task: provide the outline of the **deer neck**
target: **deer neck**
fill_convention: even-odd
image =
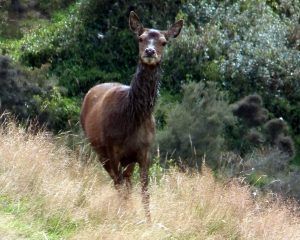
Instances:
[[[150,117],[153,111],[157,96],[159,88],[160,82],[160,66],[148,66],[139,62],[137,69],[130,86],[129,98],[130,100],[130,112],[133,118],[139,121],[143,121],[144,118]]]

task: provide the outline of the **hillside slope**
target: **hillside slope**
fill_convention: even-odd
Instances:
[[[99,166],[91,164],[87,166],[80,164],[83,146],[79,146],[77,152],[72,152],[61,144],[57,144],[58,140],[45,132],[34,135],[10,122],[0,127],[0,182],[1,188],[0,203],[1,209],[0,220],[5,212],[21,224],[33,227],[31,231],[24,227],[17,230],[1,227],[1,235],[7,234],[12,237],[7,239],[19,239],[18,236],[24,236],[28,239],[45,239],[40,235],[34,234],[34,231],[40,232],[49,239],[269,239],[300,239],[300,219],[291,210],[293,206],[284,204],[278,200],[273,201],[263,198],[254,200],[248,187],[242,186],[234,180],[227,184],[220,183],[216,181],[209,170],[205,168],[201,174],[189,174],[181,173],[176,170],[171,170],[160,179],[156,178],[155,171],[152,171],[152,181],[150,185],[152,224],[146,224],[138,185],[134,188],[132,196],[128,201],[124,201],[113,188],[110,180]]]

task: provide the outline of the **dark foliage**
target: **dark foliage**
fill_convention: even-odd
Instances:
[[[46,15],[46,16],[50,17],[53,12],[56,11],[64,9],[68,7],[73,3],[77,1],[75,0],[36,0],[32,0],[29,4],[38,10],[42,12],[42,14]]]
[[[250,133],[247,133],[246,137],[245,137],[247,141],[248,141],[252,144],[256,146],[258,146],[264,142],[264,138],[262,134],[258,131],[254,129],[252,129],[248,132]]]
[[[13,67],[9,58],[5,56],[0,56],[0,111],[2,112],[6,110],[12,112],[17,117],[21,119],[25,119],[30,117],[36,109],[36,104],[32,97],[35,94],[41,93],[41,90],[38,86],[26,81],[26,75],[21,71],[17,68]]]
[[[228,145],[229,149],[233,150],[243,156],[263,146],[267,146],[278,147],[279,151],[288,155],[289,160],[295,156],[295,150],[294,143],[291,137],[287,136],[288,130],[287,122],[280,118],[275,118],[266,122],[269,113],[263,106],[263,102],[261,96],[257,95],[250,95],[245,97],[233,105],[232,110],[233,114],[239,118],[239,123],[226,129],[229,137]],[[238,139],[235,143],[232,139]]]
[[[265,122],[267,119],[268,115],[268,111],[264,108],[262,106],[262,100],[260,96],[258,95],[249,95],[236,103],[233,108],[233,114],[238,117],[244,120],[247,125],[251,127],[254,126],[258,126]]]
[[[0,113],[7,111],[11,113],[19,120],[32,120],[37,121],[37,124],[42,125],[56,132],[60,131],[62,129],[76,128],[79,116],[79,102],[80,101],[64,97],[58,89],[52,85],[56,83],[51,83],[51,79],[47,79],[43,68],[33,71],[29,71],[14,64],[12,62],[8,57],[0,55]]]
[[[281,135],[277,137],[276,144],[278,146],[279,150],[283,152],[288,154],[288,156],[292,158],[295,154],[295,150],[294,143],[291,137],[287,136],[285,136]]]
[[[273,144],[277,141],[278,138],[287,128],[286,122],[281,119],[270,119],[264,126],[265,130],[266,128],[266,133],[270,142]]]
[[[215,83],[208,82],[207,84],[192,82],[184,86],[183,93],[183,98],[181,103],[176,105],[170,112],[166,121],[166,126],[162,131],[158,132],[157,141],[161,151],[161,155],[167,158],[171,158],[178,163],[186,165],[190,167],[200,168],[204,156],[208,165],[215,169],[224,146],[224,130],[225,124],[233,122],[233,117],[224,93],[218,90]]]
[[[69,15],[67,15],[53,26],[38,33],[34,39],[29,39],[24,43],[24,47],[21,59],[26,65],[38,67],[47,62],[51,62],[52,67],[51,72],[59,77],[59,85],[65,87],[68,91],[68,96],[72,97],[85,94],[89,88],[97,83],[117,81],[128,84],[134,72],[137,61],[137,45],[133,35],[130,31],[128,25],[128,17],[131,10],[136,11],[141,18],[144,25],[150,26],[160,29],[167,29],[168,25],[173,22],[178,10],[179,1],[155,1],[150,3],[147,1],[140,1],[138,5],[135,1],[117,1],[113,2],[109,1],[87,0],[89,1],[81,1],[71,10]]]
[[[266,108],[275,116],[283,116],[292,129],[294,140],[300,133],[300,111],[299,104],[300,96],[298,90],[300,86],[299,77],[300,52],[296,50],[299,43],[298,37],[300,2],[292,0],[282,1],[276,1],[276,8],[270,3],[275,1],[231,1],[205,0],[201,1],[189,0],[182,5],[182,15],[191,25],[182,36],[182,41],[177,42],[169,51],[170,60],[166,64],[167,78],[163,78],[164,84],[168,89],[178,91],[181,84],[192,79],[199,81],[216,81],[222,89],[228,91],[230,101],[235,102],[245,96],[254,92],[262,96]],[[264,119],[256,119],[256,125]],[[297,149],[300,145],[300,141],[297,141]]]

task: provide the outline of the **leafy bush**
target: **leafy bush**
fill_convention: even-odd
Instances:
[[[198,81],[216,81],[219,87],[228,92],[230,102],[234,102],[247,95],[255,93],[261,95],[267,109],[277,118],[282,117],[292,126],[293,135],[300,135],[300,112],[299,103],[300,97],[299,93],[300,59],[300,53],[297,49],[297,29],[299,19],[300,3],[292,0],[282,1],[258,1],[254,0],[246,1],[202,1],[188,0],[181,6],[180,16],[184,17],[187,23],[181,37],[170,48],[166,55],[166,72],[162,86],[167,86],[168,90],[179,92],[181,85],[191,79]]]
[[[229,138],[227,142],[228,148],[234,151],[243,157],[247,154],[253,152],[256,148],[260,148],[264,146],[270,146],[278,148],[282,153],[287,154],[290,158],[294,158],[295,152],[294,143],[291,137],[287,136],[289,133],[287,123],[281,118],[275,118],[268,120],[270,113],[267,109],[264,108],[264,104],[260,95],[254,94],[245,97],[233,104],[232,105],[232,113],[239,119],[236,125],[228,125],[226,131],[227,135]]]
[[[33,119],[38,120],[40,124],[44,124],[47,128],[57,131],[64,129],[76,128],[78,124],[80,104],[78,99],[74,99],[65,97],[60,89],[53,87],[57,83],[56,79],[46,78],[49,66],[43,65],[41,69],[31,70],[23,69],[17,66],[14,66],[9,58],[5,56],[0,56],[0,112],[9,111],[20,120],[24,120]]]
[[[1,11],[0,18],[0,36],[2,36],[2,35],[5,31],[7,24],[7,13],[8,15],[7,11]],[[1,10],[1,6],[0,4],[0,8]]]
[[[268,138],[271,143],[275,143],[279,136],[284,132],[286,132],[287,128],[287,126],[285,122],[281,119],[271,119],[266,123],[264,127],[265,127],[267,135]]]
[[[197,43],[199,36],[195,34],[195,29],[192,27],[188,28],[184,27],[181,32],[180,36],[174,42],[170,43],[170,46],[166,48],[165,58],[163,62],[163,66],[164,72],[162,79],[162,87],[167,90],[175,94],[180,92],[182,85],[193,79],[200,80],[202,76],[198,76],[202,73],[201,69],[202,57],[201,45]]]
[[[291,162],[295,154],[295,149],[293,140],[288,134],[288,124],[282,119],[273,118],[267,121],[267,110],[263,108],[263,101],[259,95],[250,95],[233,104],[233,114],[238,117],[237,124],[231,126],[230,134],[232,134],[230,139],[236,139],[236,143],[231,140],[231,149],[234,149],[237,154],[227,154],[227,157],[222,156],[220,164],[221,168],[220,172],[224,173],[228,176],[242,176],[252,185],[264,190],[275,190],[273,191],[284,193],[284,196],[297,196],[298,192],[297,188],[288,190],[291,192],[283,191],[281,187],[291,180],[288,176],[291,174]]]
[[[224,93],[218,90],[215,83],[208,82],[208,84],[192,82],[184,86],[183,93],[183,98],[181,103],[176,105],[170,112],[166,122],[166,127],[158,133],[157,141],[161,150],[162,155],[168,154],[168,157],[176,159],[177,163],[181,161],[184,164],[194,167],[200,167],[203,156],[206,156],[206,160],[209,166],[215,168],[223,146],[224,141],[223,132],[225,123],[233,121],[233,117],[226,99]]]
[[[40,0],[35,2],[35,7],[41,11],[45,14],[49,16],[50,15],[55,11],[63,9],[67,7],[71,4],[77,1],[73,0]]]
[[[64,50],[71,46],[74,42],[76,38],[76,34],[82,30],[82,26],[79,21],[76,14],[77,8],[72,8],[69,14],[64,15],[64,16],[56,21],[40,27],[27,34],[22,38],[21,43],[21,51],[20,60],[25,64],[30,66],[39,67],[43,64],[47,63],[52,62],[54,58],[58,56],[64,52]]]
[[[36,113],[36,102],[31,98],[35,94],[40,94],[42,90],[39,86],[37,82],[28,82],[27,79],[30,76],[25,73],[18,67],[12,65],[10,58],[0,55],[0,113],[6,110],[11,112],[21,119],[25,119],[32,116]]]
[[[261,97],[258,95],[249,95],[239,101],[234,105],[233,110],[232,110],[234,115],[240,118],[250,127],[254,126],[258,126],[265,122],[267,118],[268,111],[264,108],[262,106],[263,103]]]
[[[26,35],[22,41],[22,51],[21,58],[22,62],[30,66],[39,66],[50,61],[52,65],[52,73],[58,76],[60,85],[68,89],[68,96],[76,96],[81,95],[91,86],[97,83],[105,81],[120,81],[124,83],[129,83],[135,67],[137,58],[137,44],[133,34],[128,30],[128,18],[130,10],[134,10],[140,13],[142,20],[145,25],[155,25],[155,19],[159,25],[165,27],[165,9],[169,13],[168,17],[173,21],[176,13],[178,4],[173,1],[162,2],[158,1],[147,11],[149,4],[147,1],[143,1],[137,6],[134,1],[125,2],[119,1],[113,3],[109,1],[100,1],[91,0],[87,1],[80,1],[71,8],[68,13],[56,18],[45,27],[45,26]],[[61,1],[57,0],[55,2],[61,3]],[[40,4],[44,4],[43,0]],[[150,19],[154,21],[150,23]]]
[[[71,129],[76,130],[79,126],[78,121],[79,123],[80,104],[78,100],[73,98],[64,97],[61,92],[58,88],[53,88],[51,92],[46,96],[41,97],[37,95],[33,98],[38,102],[39,116],[39,120],[45,123],[46,127],[53,130],[57,132],[61,131],[63,129]]]

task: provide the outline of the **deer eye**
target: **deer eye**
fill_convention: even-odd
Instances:
[[[139,37],[138,40],[140,42],[144,41],[143,40],[143,38]]]

